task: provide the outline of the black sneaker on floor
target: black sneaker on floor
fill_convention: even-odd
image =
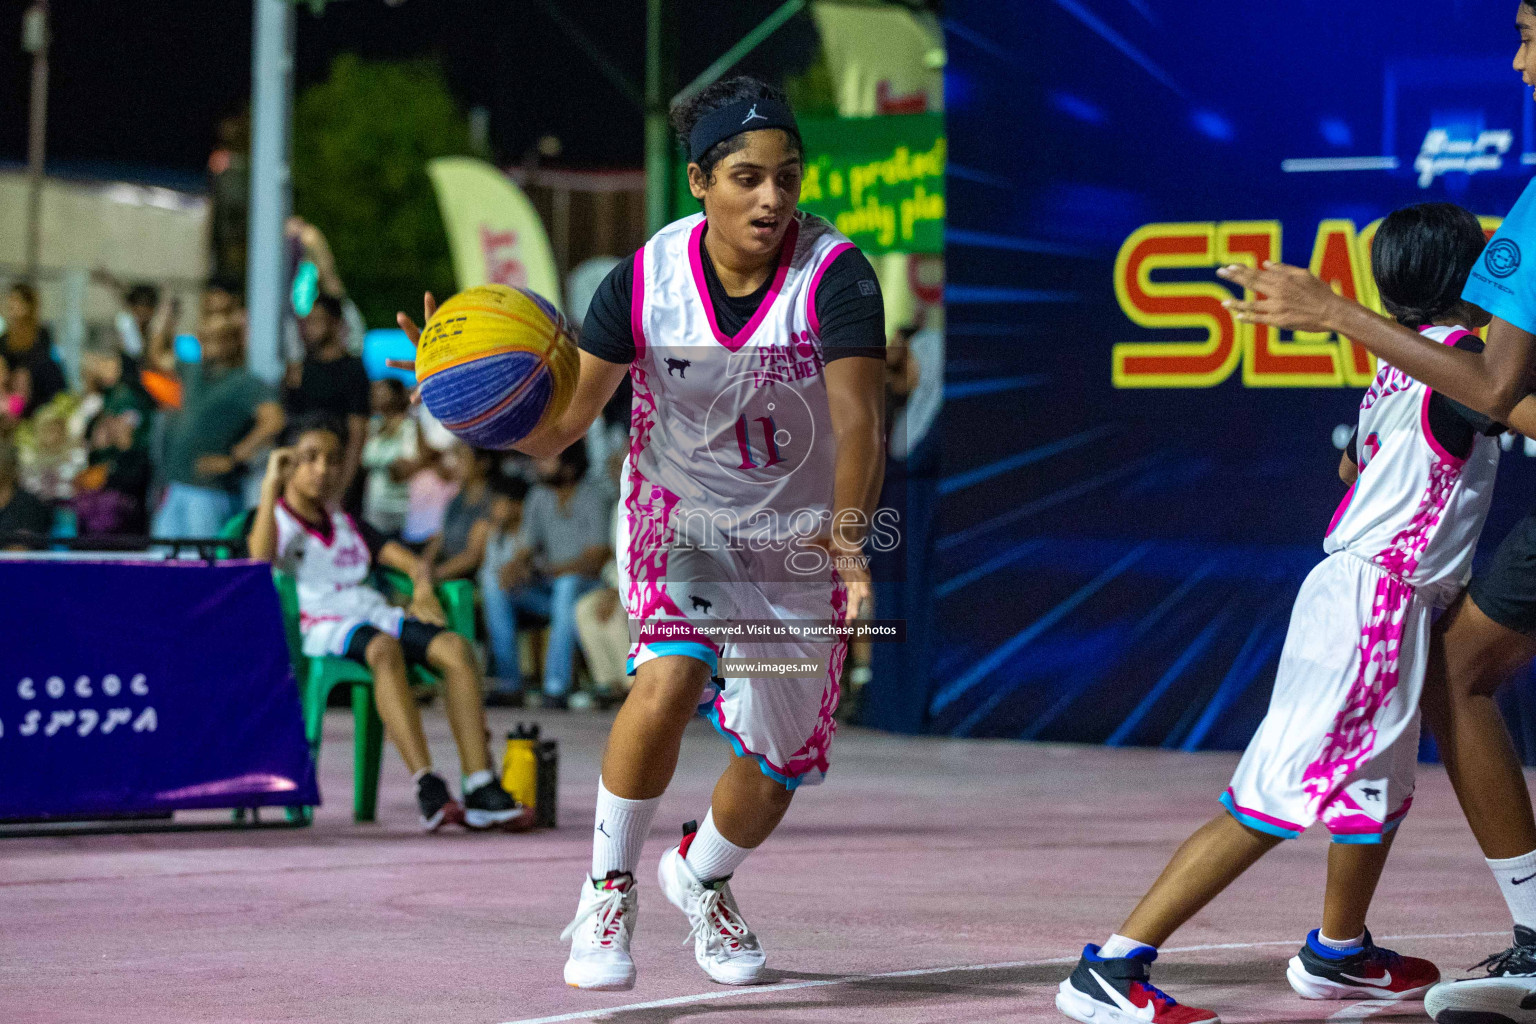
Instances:
[[[458,801],[453,799],[447,785],[441,777],[429,771],[417,782],[417,797],[422,828],[429,832],[435,832],[445,825],[464,821],[464,812]]]
[[[1486,968],[1486,976],[1444,981],[1431,988],[1424,998],[1425,1012],[1439,1024],[1536,1024],[1536,931],[1518,924],[1514,929],[1514,945],[1500,953],[1492,955],[1472,968]]]
[[[519,803],[504,790],[499,782],[493,779],[464,796],[463,822],[468,828],[480,830],[500,827],[510,829],[526,827],[532,822],[532,810]]]
[[[1379,999],[1404,1000],[1420,998],[1440,979],[1439,971],[1431,961],[1404,955],[1376,946],[1368,930],[1361,945],[1344,952],[1332,949],[1321,941],[1319,930],[1313,929],[1297,955],[1288,964],[1287,979],[1296,993],[1306,999]]]

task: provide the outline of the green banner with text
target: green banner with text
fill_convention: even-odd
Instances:
[[[799,209],[825,217],[867,253],[898,252],[941,254],[945,208],[944,178],[946,151],[943,114],[932,113],[861,118],[806,118],[799,121],[807,156]],[[699,208],[689,191],[685,175],[680,175],[676,202],[679,215]]]

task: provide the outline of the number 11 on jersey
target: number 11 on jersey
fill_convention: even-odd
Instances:
[[[739,469],[762,468],[769,468],[783,461],[775,439],[776,430],[771,416],[757,417],[750,421],[743,415],[736,420],[735,428],[736,438],[742,460]],[[767,460],[760,465],[754,461],[749,438],[749,421],[762,425],[763,445],[767,454]]]

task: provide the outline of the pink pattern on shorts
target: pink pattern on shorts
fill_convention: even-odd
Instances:
[[[792,777],[816,771],[824,775],[828,768],[830,747],[836,730],[834,715],[840,699],[840,681],[848,647],[846,640],[839,639],[831,648],[828,665],[828,676],[816,727],[801,748],[791,755],[781,772]],[[831,602],[833,620],[840,624],[847,620],[847,589],[834,567],[831,580],[832,585]]]
[[[1317,758],[1303,771],[1303,786],[1326,825],[1333,833],[1379,831],[1380,827],[1338,789],[1345,779],[1375,754],[1376,718],[1399,682],[1399,662],[1404,619],[1415,590],[1405,581],[1414,571],[1434,529],[1439,522],[1460,475],[1461,463],[1441,459],[1431,468],[1429,484],[1410,522],[1373,561],[1387,573],[1377,582],[1371,614],[1362,631],[1358,649],[1358,674]],[[1371,828],[1360,828],[1363,818]]]

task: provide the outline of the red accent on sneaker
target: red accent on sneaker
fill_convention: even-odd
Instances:
[[[1213,1011],[1183,1005],[1164,997],[1161,993],[1138,982],[1132,982],[1126,997],[1136,1006],[1144,1007],[1150,1004],[1154,1007],[1153,1024],[1197,1024],[1216,1019],[1217,1015]]]
[[[698,832],[686,832],[678,847],[679,855],[684,859],[686,859],[688,851],[697,833]]]
[[[442,817],[438,825],[431,830],[436,832],[449,825],[464,825],[466,820],[462,805],[458,801],[450,799],[442,808]]]
[[[1390,984],[1383,986],[1393,992],[1404,991],[1432,985],[1440,980],[1440,972],[1434,963],[1425,959],[1407,956],[1401,956],[1399,960],[1389,968],[1383,968],[1383,975],[1376,976],[1377,981],[1387,973],[1391,974]]]

